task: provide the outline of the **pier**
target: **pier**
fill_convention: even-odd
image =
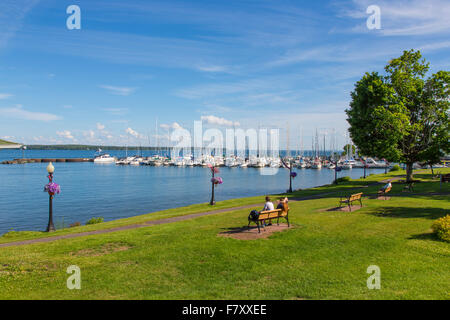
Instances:
[[[34,163],[61,162],[93,162],[94,158],[19,158],[17,159],[4,161],[0,163],[3,164],[19,164]]]

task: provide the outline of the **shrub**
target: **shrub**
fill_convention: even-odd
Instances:
[[[402,168],[398,165],[395,165],[388,171],[392,172],[396,171],[400,171],[401,169]]]
[[[444,241],[450,242],[450,214],[446,216],[436,220],[433,224],[432,227],[433,232],[437,235],[438,238]]]
[[[335,180],[334,183],[336,183],[347,182],[351,180],[350,177],[346,176],[342,177],[341,177]]]
[[[86,225],[96,224],[101,223],[105,220],[104,219],[103,217],[94,217],[92,218],[86,222]]]

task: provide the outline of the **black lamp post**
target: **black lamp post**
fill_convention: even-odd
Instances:
[[[211,196],[210,205],[215,205],[215,193],[214,195],[215,187],[214,179],[215,177],[215,167],[213,167],[211,168],[212,172],[212,180],[211,178],[212,189]]]
[[[48,192],[49,196],[49,220],[46,232],[50,232],[55,231],[55,228],[53,222],[53,209],[52,202],[54,194],[54,193],[49,190]],[[55,169],[51,162],[50,162],[47,168],[49,183],[52,183],[53,178],[53,174]]]

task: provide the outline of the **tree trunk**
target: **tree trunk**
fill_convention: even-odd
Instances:
[[[430,166],[433,177],[434,175],[433,165],[431,164]]]
[[[407,163],[406,166],[406,182],[408,182],[408,183],[413,181],[413,163]]]

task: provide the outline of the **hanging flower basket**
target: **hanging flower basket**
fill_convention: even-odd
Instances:
[[[44,192],[46,192],[50,195],[52,195],[59,194],[61,190],[59,185],[55,183],[51,182],[44,186]]]
[[[211,179],[211,182],[216,185],[224,183],[223,182],[223,181],[221,177],[215,177]]]
[[[298,175],[297,174],[296,172],[292,172],[291,175],[292,178],[294,178]]]

